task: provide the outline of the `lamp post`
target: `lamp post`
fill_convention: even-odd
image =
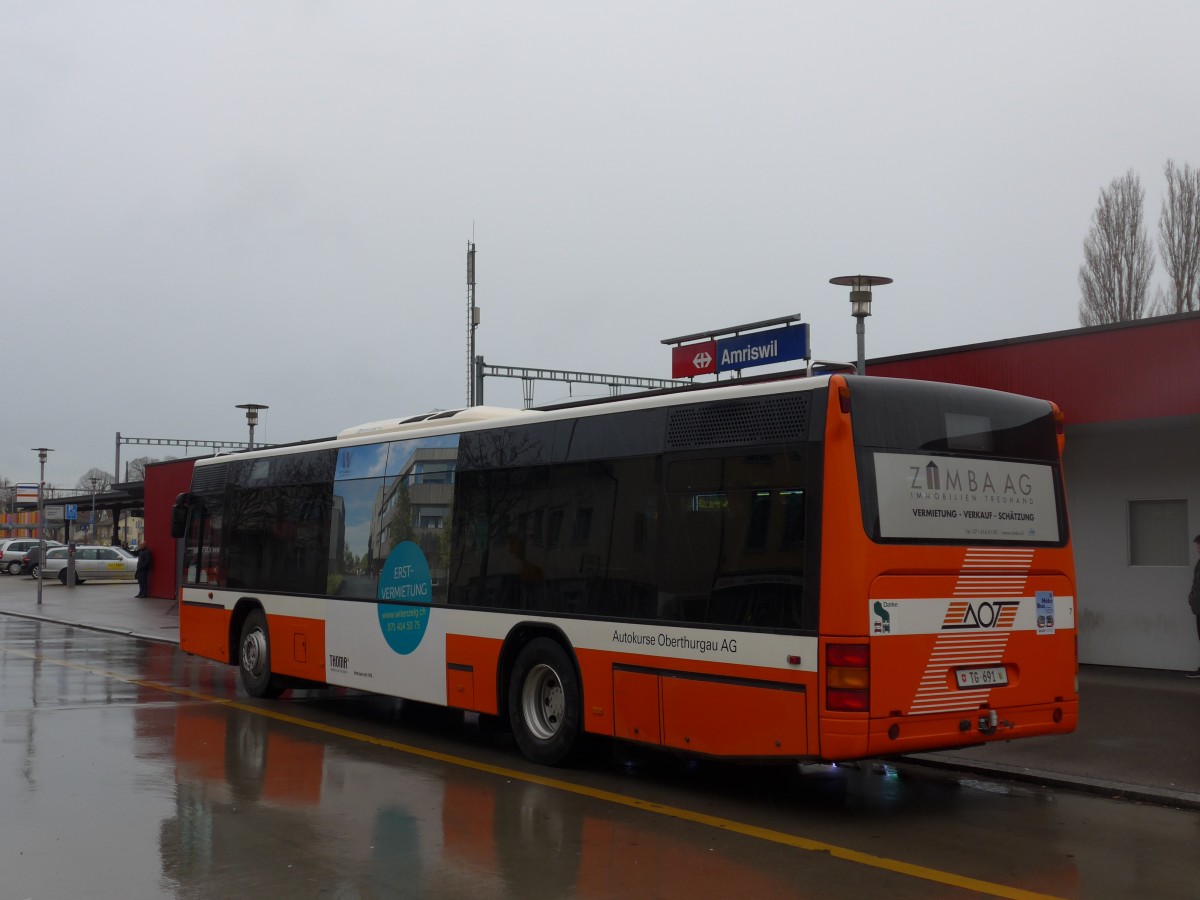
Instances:
[[[38,492],[38,529],[39,545],[37,591],[37,605],[42,606],[43,579],[45,564],[45,523],[44,500],[45,479],[44,475],[45,465],[49,452],[53,452],[52,448],[38,447],[40,448],[30,448],[38,453],[40,469]]]
[[[249,430],[249,449],[254,450],[254,429],[258,422],[258,411],[270,408],[267,405],[254,403],[238,404],[235,408],[244,409],[246,412],[246,417]]]
[[[89,484],[92,493],[91,502],[91,514],[89,522],[89,543],[93,544],[97,543],[95,535],[96,509],[96,494],[102,482],[100,478],[94,475],[89,478]]]
[[[850,287],[851,314],[857,320],[857,374],[866,374],[865,356],[865,318],[871,316],[871,290],[873,286],[890,284],[894,280],[890,277],[854,275],[856,276],[841,276],[829,279],[831,284]]]

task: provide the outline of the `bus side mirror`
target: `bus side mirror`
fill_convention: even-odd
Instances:
[[[177,539],[185,537],[188,514],[187,495],[182,493],[177,498],[171,512],[171,525],[170,532],[172,537]]]

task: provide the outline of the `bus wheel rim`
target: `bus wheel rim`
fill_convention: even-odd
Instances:
[[[246,635],[242,647],[242,665],[249,673],[255,676],[261,676],[266,653],[266,641],[265,636],[261,630],[256,628]]]
[[[522,710],[526,725],[535,738],[545,741],[554,738],[561,729],[565,710],[565,698],[560,678],[552,667],[540,663],[531,670],[525,680],[522,692]]]

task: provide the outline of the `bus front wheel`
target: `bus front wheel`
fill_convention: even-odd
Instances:
[[[571,756],[581,732],[581,705],[579,680],[572,661],[560,644],[548,638],[540,637],[529,642],[519,653],[511,675],[508,696],[509,717],[514,737],[523,755],[534,763],[551,766],[561,764]]]
[[[268,699],[278,697],[287,688],[282,679],[271,674],[269,633],[265,613],[260,609],[255,609],[247,617],[243,624],[239,646],[239,668],[242,685],[251,697]]]

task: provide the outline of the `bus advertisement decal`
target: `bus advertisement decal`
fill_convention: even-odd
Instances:
[[[430,609],[427,605],[415,606],[393,601],[414,601],[427,604],[432,598],[432,581],[429,565],[421,549],[412,541],[404,541],[393,548],[387,558],[380,576],[378,588],[378,614],[380,627],[389,646],[398,654],[409,655],[420,645],[427,629]]]
[[[962,541],[1006,541],[1026,543],[1054,543],[1059,540],[1058,519],[1053,471],[1049,465],[973,458],[944,457],[876,452],[874,462],[881,537],[891,539],[899,538]]]

